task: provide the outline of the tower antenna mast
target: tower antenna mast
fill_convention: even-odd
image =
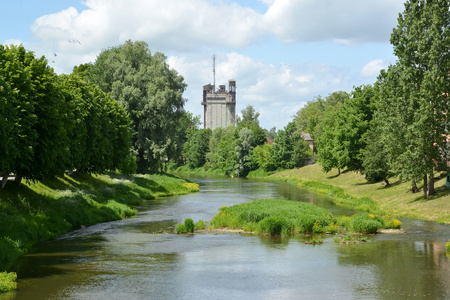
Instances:
[[[213,58],[213,86],[215,90],[215,53],[212,58]]]

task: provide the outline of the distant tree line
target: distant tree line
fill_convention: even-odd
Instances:
[[[448,171],[447,163],[450,151],[449,134],[450,125],[448,112],[450,84],[449,72],[450,68],[450,14],[448,1],[434,1],[416,0],[405,2],[405,11],[398,17],[398,26],[392,31],[391,40],[398,61],[386,70],[382,70],[375,85],[357,87],[349,94],[342,92],[334,92],[324,99],[319,97],[309,102],[295,115],[295,121],[298,128],[308,130],[314,138],[318,161],[326,173],[334,168],[351,170],[365,174],[368,180],[384,180],[388,186],[388,175],[396,175],[405,180],[411,180],[413,191],[417,191],[417,181],[423,180],[424,197],[434,194],[434,182],[435,172]]]
[[[245,177],[252,170],[261,169],[267,172],[289,168],[300,167],[313,155],[308,143],[304,141],[301,132],[297,131],[293,122],[289,123],[284,129],[275,133],[275,127],[268,131],[261,127],[258,120],[259,114],[251,105],[242,110],[242,117],[237,118],[236,126],[231,126],[227,128],[218,128],[213,131],[209,129],[198,129],[199,118],[188,128],[187,139],[183,148],[183,158],[186,165],[192,169],[198,168],[213,169],[230,176]]]

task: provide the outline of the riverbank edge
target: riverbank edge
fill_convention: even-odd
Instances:
[[[389,178],[390,187],[385,187],[384,182],[377,182],[373,183],[367,182],[363,175],[356,172],[344,171],[339,175],[337,169],[327,173],[322,172],[320,165],[312,164],[299,168],[274,172],[264,172],[260,170],[251,171],[247,177],[250,179],[288,182],[296,185],[300,188],[332,197],[334,203],[360,211],[381,214],[388,214],[396,217],[429,221],[450,225],[450,189],[445,189],[445,177],[435,178],[435,185],[436,194],[427,199],[423,198],[422,185],[418,183],[419,193],[410,193],[410,182],[404,182],[399,178]],[[179,173],[182,177],[182,173],[201,175],[225,176],[218,171],[206,170],[202,168],[190,171],[186,168],[182,168]]]
[[[90,226],[98,223],[112,221],[130,217],[137,213],[136,207],[144,201],[163,197],[187,194],[199,191],[199,185],[171,174],[162,174],[146,175],[138,174],[127,176],[111,172],[106,174],[96,175],[68,175],[45,181],[26,182],[19,186],[9,181],[5,188],[0,190],[0,271],[10,271],[19,258],[27,253],[28,249],[37,243],[53,239],[60,235],[85,226]]]
[[[445,188],[445,177],[441,178],[437,178],[435,182],[436,194],[425,199],[422,192],[414,193],[410,193],[410,182],[404,182],[397,178],[390,178],[391,185],[387,188],[382,182],[370,183],[365,180],[364,176],[355,172],[343,172],[339,175],[337,170],[324,174],[318,164],[314,164],[295,169],[282,171],[265,177],[254,177],[272,181],[277,181],[279,180],[295,184],[300,188],[309,190],[318,193],[330,196],[336,204],[352,208],[358,211],[364,211],[373,213],[394,215],[396,217],[436,222],[442,224],[450,224],[450,190]],[[418,187],[421,191],[422,187],[419,183]]]

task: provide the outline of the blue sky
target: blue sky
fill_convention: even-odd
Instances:
[[[216,54],[216,84],[227,84],[228,79],[235,79],[237,86],[237,112],[241,111],[246,105],[252,105],[260,114],[261,127],[282,129],[305,103],[320,95],[324,97],[335,91],[351,91],[354,86],[374,83],[380,69],[385,68],[396,60],[389,41],[392,28],[396,26],[398,14],[403,11],[403,0],[185,0],[39,0],[0,0],[0,44],[21,44],[39,56],[44,55],[57,73],[71,73],[73,66],[95,61],[97,55],[104,49],[122,44],[127,40],[141,40],[147,42],[152,53],[159,51],[166,54],[168,63],[184,77],[188,87],[184,95],[187,100],[186,109],[197,115],[202,115],[201,97],[203,85],[212,83],[212,55]]]

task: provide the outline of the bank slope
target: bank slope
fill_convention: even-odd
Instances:
[[[435,184],[437,194],[425,200],[422,193],[410,193],[410,182],[403,182],[398,178],[390,178],[391,186],[386,188],[382,183],[367,183],[363,175],[353,172],[344,172],[339,175],[336,169],[328,173],[323,173],[319,164],[313,164],[297,169],[283,171],[267,177],[273,179],[280,179],[296,183],[302,188],[322,193],[328,194],[335,197],[335,202],[355,207],[361,206],[361,210],[372,211],[380,211],[400,217],[433,221],[446,224],[450,224],[450,190],[445,189],[445,177],[438,179]]]

